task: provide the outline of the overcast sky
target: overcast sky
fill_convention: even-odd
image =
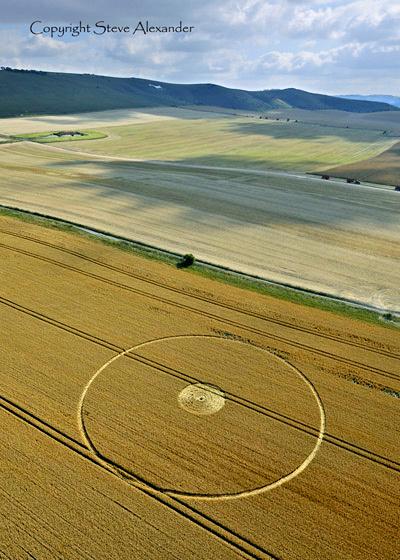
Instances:
[[[332,94],[373,93],[400,95],[400,0],[141,0],[89,0],[12,0],[3,3],[0,18],[0,43],[1,65],[55,71],[103,74],[117,76],[133,76],[181,83],[208,82],[249,89],[265,89],[291,87]],[[98,21],[103,20],[111,25],[125,25],[134,28],[140,20],[158,26],[182,24],[195,27],[190,34],[162,34],[124,33],[97,35],[86,33],[74,38],[67,36],[50,38],[48,34],[32,35],[28,28],[34,20],[42,20],[34,29],[39,32],[45,24],[61,26],[83,23],[93,26]]]

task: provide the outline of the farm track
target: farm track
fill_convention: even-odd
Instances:
[[[213,520],[205,514],[201,513],[181,500],[158,491],[147,484],[143,485],[138,478],[118,467],[118,472],[111,466],[106,464],[101,458],[91,453],[85,446],[61,432],[12,401],[0,396],[0,409],[12,415],[73,452],[77,454],[83,459],[101,468],[125,483],[133,484],[136,489],[159,502],[174,512],[181,515],[185,518],[208,532],[242,555],[243,558],[258,560],[280,560],[278,557],[253,543],[227,528],[222,524]]]
[[[188,305],[176,302],[121,283],[80,269],[52,259],[21,249],[0,242],[0,247],[58,266],[62,268],[102,282],[172,306],[227,324],[232,327],[238,327],[244,330],[264,337],[276,341],[282,342],[290,346],[295,347],[310,352],[314,354],[333,359],[338,362],[355,367],[368,372],[372,372],[380,376],[394,380],[400,380],[400,375],[389,372],[380,368],[369,366],[360,362],[354,361],[324,350],[318,349],[302,343],[294,341],[282,336],[266,332],[260,329],[208,312],[194,308]],[[364,350],[376,353],[375,349],[370,349],[365,347]],[[179,291],[177,292],[188,297],[192,295]],[[160,288],[164,285],[159,283]],[[393,357],[397,358],[397,354]]]
[[[249,400],[231,393],[225,392],[225,398],[261,414],[307,434],[317,437],[319,430],[303,422],[294,419],[268,408],[257,404]],[[325,433],[323,439],[341,449],[345,449],[359,456],[370,460],[400,473],[400,463],[391,459],[362,448],[335,436]],[[125,356],[136,360],[174,377],[189,382],[201,382],[201,380],[186,374],[152,359],[141,356],[135,353],[128,353]]]
[[[91,152],[85,152],[80,150],[51,145],[48,143],[42,143],[41,146],[48,150],[60,151],[65,153],[109,161],[154,165],[159,166],[181,168],[189,170],[199,170],[229,172],[237,172],[245,174],[261,175],[284,177],[294,177],[301,180],[319,180],[319,176],[314,176],[303,171],[287,171],[276,169],[250,169],[242,167],[234,167],[213,165],[182,163],[178,161],[173,161],[143,157],[137,158],[118,156],[113,156]],[[367,188],[377,190],[382,190],[382,186],[362,185],[361,188]],[[344,180],[336,176],[330,183],[343,184]],[[326,167],[325,164],[321,170],[315,169],[315,174],[320,175]],[[37,142],[26,140],[27,144],[37,144]],[[389,186],[384,190],[392,190]]]
[[[75,328],[11,301],[0,296],[0,303],[73,334],[89,341],[120,353],[126,350],[105,340]],[[358,446],[328,433],[324,433],[324,440],[335,446],[388,469],[400,472],[400,463],[389,458],[375,453],[371,451]],[[271,418],[309,435],[318,435],[318,430],[306,424],[293,419],[287,416],[232,394],[226,396],[235,402],[267,417]],[[168,374],[185,381],[199,381],[199,380],[151,359],[132,353],[125,356],[129,358],[152,367],[157,370]]]
[[[316,330],[294,325],[287,321],[279,320],[257,312],[246,311],[236,307],[216,301],[210,298],[190,293],[168,285],[124,270],[116,266],[104,263],[81,253],[61,247],[55,244],[38,239],[30,236],[19,234],[6,230],[0,228],[0,232],[18,238],[52,248],[61,252],[75,256],[81,259],[99,266],[147,283],[181,295],[188,296],[194,299],[201,301],[251,317],[263,320],[270,323],[286,327],[296,331],[314,335],[324,339],[342,343],[347,345],[392,358],[400,359],[400,354],[386,350],[371,347],[367,345],[332,335],[315,331]]]

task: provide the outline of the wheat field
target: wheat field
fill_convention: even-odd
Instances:
[[[152,260],[121,251],[85,237],[2,216],[0,220],[1,295],[0,299],[1,407],[0,558],[37,558],[156,559],[227,558],[286,559],[377,558],[391,560],[397,547],[398,453],[399,338],[397,330],[368,324],[231,287]],[[182,390],[191,395],[182,407]]]

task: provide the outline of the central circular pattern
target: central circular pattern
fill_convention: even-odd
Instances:
[[[178,403],[184,410],[190,413],[201,416],[214,414],[223,408],[225,404],[225,397],[223,392],[216,387],[207,384],[197,383],[186,387],[178,394]]]
[[[79,403],[79,419],[82,435],[88,447],[116,471],[129,474],[140,484],[146,485],[175,497],[206,500],[232,499],[252,495],[272,489],[290,480],[302,472],[314,458],[322,441],[325,427],[325,415],[318,393],[302,372],[271,352],[248,343],[212,335],[182,335],[142,343],[112,358],[94,374],[84,390]]]

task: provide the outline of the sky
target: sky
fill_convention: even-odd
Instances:
[[[0,16],[0,61],[2,66],[64,72],[87,73],[126,77],[130,76],[180,83],[216,83],[230,87],[254,90],[292,87],[329,94],[385,94],[400,95],[400,0],[141,0],[92,0],[84,3],[79,0],[14,0],[3,4]],[[67,33],[61,37],[44,32],[35,36],[30,30],[30,24],[38,20],[33,29],[37,34],[47,26],[90,25],[91,32],[74,37]],[[140,21],[145,25],[147,20],[152,26],[177,26],[181,20],[183,25],[195,27],[190,33],[131,33]],[[94,34],[95,24],[101,21],[110,25],[129,26],[130,32]]]

